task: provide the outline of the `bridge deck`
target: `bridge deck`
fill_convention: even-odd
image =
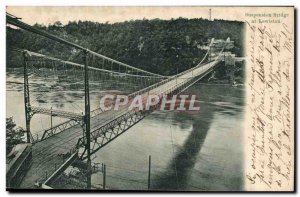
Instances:
[[[36,181],[41,180],[46,181],[46,176],[49,177],[60,167],[67,158],[63,159],[62,155],[66,155],[71,149],[75,147],[78,140],[80,138],[83,136],[83,131],[80,125],[76,125],[61,132],[42,141],[35,143],[32,148],[33,154],[33,160],[32,165],[29,170],[24,177],[20,186],[22,188],[32,188],[36,182]],[[207,71],[219,62],[217,61],[213,61],[191,71],[184,74],[173,79],[166,83],[151,90],[150,94],[162,93],[180,83],[198,76]],[[113,118],[116,114],[121,112],[113,111],[106,111],[91,118],[91,131],[97,127],[104,125]]]

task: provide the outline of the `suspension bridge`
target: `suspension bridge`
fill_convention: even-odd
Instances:
[[[49,186],[57,180],[64,170],[68,167],[76,160],[81,160],[86,161],[87,167],[86,171],[87,177],[87,188],[91,187],[91,156],[112,141],[143,119],[153,111],[155,107],[148,110],[129,109],[128,105],[123,106],[120,110],[104,110],[98,107],[91,110],[90,103],[90,82],[96,83],[104,79],[113,79],[117,81],[130,81],[139,85],[136,90],[128,94],[129,100],[140,94],[143,99],[151,94],[158,95],[160,99],[165,95],[175,95],[185,90],[212,71],[224,61],[226,62],[228,58],[225,58],[226,45],[232,42],[229,38],[221,43],[215,43],[213,38],[209,44],[209,49],[201,61],[194,67],[173,76],[164,76],[137,68],[120,62],[95,52],[46,32],[33,27],[23,22],[18,18],[11,15],[7,14],[7,23],[14,26],[53,40],[57,42],[80,50],[80,61],[74,60],[68,61],[27,50],[14,49],[22,53],[23,57],[24,75],[24,94],[27,142],[32,144],[32,164],[21,183],[20,188],[33,188],[37,182]],[[30,87],[29,78],[36,75],[47,78],[51,80],[67,80],[74,85],[84,93],[84,111],[81,113],[49,108],[36,104],[36,99],[32,99],[30,92]],[[32,117],[36,114],[41,114],[51,116],[51,127],[39,132],[41,135],[33,135],[31,131],[30,124]],[[68,120],[52,126],[52,117],[60,117]]]

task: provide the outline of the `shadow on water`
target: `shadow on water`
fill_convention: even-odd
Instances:
[[[192,126],[192,130],[185,141],[183,145],[174,150],[174,157],[169,163],[165,171],[158,173],[153,177],[153,181],[151,183],[151,189],[156,190],[188,190],[192,188],[189,185],[190,176],[193,171],[199,155],[211,126],[214,114],[217,113],[226,114],[230,116],[235,116],[243,110],[243,100],[244,94],[242,89],[238,90],[231,87],[223,86],[211,88],[201,85],[191,86],[187,93],[196,95],[196,100],[199,100],[201,109],[198,113],[191,113],[185,112],[175,113],[174,117],[174,121],[180,123],[180,125],[185,125],[184,122],[191,122]],[[240,187],[242,180],[239,180],[234,186]]]
[[[183,146],[179,148],[174,157],[170,162],[168,166],[166,171],[160,174],[153,178],[153,183],[150,189],[159,190],[183,190],[187,189],[187,184],[190,170],[194,167],[198,155],[204,143],[209,129],[211,124],[208,120],[212,118],[213,114],[212,111],[205,107],[201,108],[201,114],[192,114],[194,115],[178,113],[174,118],[181,119],[179,121],[192,120],[192,130],[186,140]],[[198,118],[203,115],[205,114],[205,118]]]

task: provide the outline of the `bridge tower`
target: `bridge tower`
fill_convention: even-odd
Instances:
[[[91,189],[91,161],[90,142],[90,105],[89,86],[89,79],[88,60],[88,54],[89,54],[88,50],[84,50],[83,53],[84,51],[83,59],[85,76],[84,74],[85,99],[85,110],[84,123],[85,129],[84,127],[85,132],[84,134],[86,139],[85,148],[87,152],[87,189]]]
[[[24,97],[25,113],[26,131],[27,144],[31,142],[31,138],[30,122],[32,117],[31,113],[30,98],[29,86],[28,77],[27,59],[27,55],[26,51],[23,51],[22,53],[23,57],[24,71]]]
[[[227,67],[229,72],[228,74],[230,78],[230,83],[234,83],[234,74],[236,69],[235,66],[235,54],[233,54],[230,52],[224,52],[224,63],[226,67]]]

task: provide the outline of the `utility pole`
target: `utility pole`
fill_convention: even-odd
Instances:
[[[26,129],[27,143],[30,143],[30,126],[31,116],[30,111],[31,113],[30,101],[29,88],[27,64],[27,55],[26,51],[23,51],[23,55],[24,73],[24,95],[25,109],[25,113]]]
[[[53,119],[52,110],[52,106],[51,108],[51,112],[50,116],[51,116],[50,122],[51,130],[51,134],[53,131],[52,132],[53,124]]]
[[[150,178],[151,172],[151,155],[149,155],[149,163],[148,176],[148,190],[150,190],[150,188],[151,178],[150,180],[151,176]]]
[[[211,17],[211,7],[209,10],[209,20],[211,21],[212,20]]]
[[[177,86],[178,73],[178,65],[176,63],[177,67],[177,69],[176,73],[177,71],[176,76],[176,84]]]
[[[209,63],[211,60],[211,45],[209,45]]]
[[[90,142],[90,106],[89,87],[89,79],[88,60],[88,50],[84,50],[83,52],[84,52],[83,58],[85,74],[84,73],[85,89],[85,114],[84,118],[85,128],[85,132],[86,142],[85,147],[87,151],[87,189],[91,189],[91,161]]]
[[[104,164],[103,167],[103,190],[105,190],[106,186],[106,164]]]

